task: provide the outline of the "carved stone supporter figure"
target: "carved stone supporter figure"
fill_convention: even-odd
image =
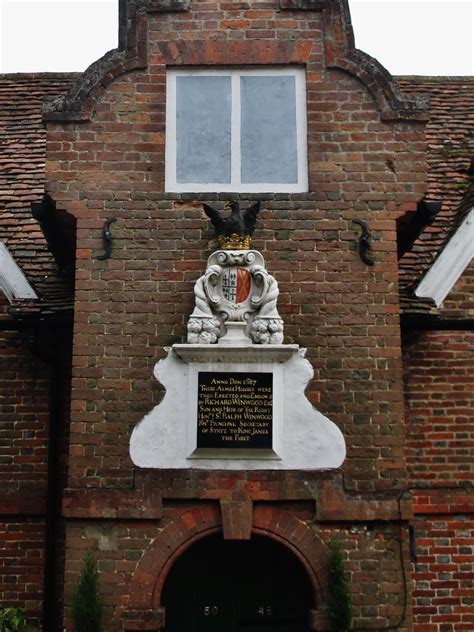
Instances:
[[[222,272],[222,268],[218,265],[211,265],[206,271],[204,275],[199,278],[194,287],[195,303],[195,307],[191,315],[187,325],[188,335],[188,342],[196,344],[211,344],[216,342],[221,333],[221,323],[219,319],[215,317],[211,305],[217,307],[220,301],[219,296],[212,293],[212,288],[216,286],[218,280]]]
[[[255,344],[281,344],[283,341],[283,322],[277,310],[277,301],[279,293],[278,285],[275,279],[267,272],[263,266],[256,265],[251,268],[250,274],[255,281],[257,286],[262,288],[259,296],[253,297],[251,302],[258,310],[252,320],[249,334]]]

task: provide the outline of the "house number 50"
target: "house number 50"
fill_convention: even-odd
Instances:
[[[211,606],[205,606],[203,609],[204,616],[216,616],[218,613],[218,607],[215,605]]]

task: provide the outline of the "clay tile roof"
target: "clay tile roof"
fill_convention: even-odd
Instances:
[[[47,246],[45,237],[37,221],[32,216],[30,203],[41,201],[44,191],[46,138],[42,118],[42,103],[45,96],[58,96],[67,92],[77,74],[60,74],[43,73],[39,74],[12,74],[0,75],[0,241],[4,242],[36,291],[41,300],[30,302],[30,308],[42,312],[70,309],[72,302],[72,291],[71,282],[63,278]],[[21,304],[26,308],[26,302],[11,306],[13,310]]]
[[[438,313],[431,300],[414,298],[413,290],[446,244],[450,237],[474,204],[474,190],[471,184],[472,179],[467,172],[474,157],[474,77],[396,77],[397,82],[403,92],[411,94],[415,93],[429,96],[431,118],[426,128],[428,148],[428,181],[427,200],[442,201],[442,209],[433,223],[424,230],[415,242],[410,252],[406,253],[400,261],[400,293],[402,310],[405,314],[418,313]]]

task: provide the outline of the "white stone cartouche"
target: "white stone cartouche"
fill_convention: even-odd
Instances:
[[[188,322],[188,342],[192,344],[211,344],[223,341],[229,333],[230,323],[244,323],[242,343],[245,337],[256,344],[281,344],[283,340],[283,322],[277,310],[277,302],[279,291],[277,282],[265,269],[263,257],[258,251],[248,250],[218,250],[209,257],[207,270],[197,281],[194,288],[195,307]]]

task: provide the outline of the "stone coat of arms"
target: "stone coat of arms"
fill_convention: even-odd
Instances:
[[[211,217],[221,249],[212,253],[208,260],[206,272],[199,278],[194,287],[195,307],[188,322],[188,343],[212,344],[232,336],[231,331],[239,330],[249,343],[260,344],[281,344],[283,340],[283,322],[277,310],[278,286],[276,280],[266,271],[264,260],[260,252],[250,249],[251,235],[259,209],[259,203],[248,208],[242,219],[238,203],[230,202],[231,214],[225,222],[216,210],[204,204],[204,211]]]

